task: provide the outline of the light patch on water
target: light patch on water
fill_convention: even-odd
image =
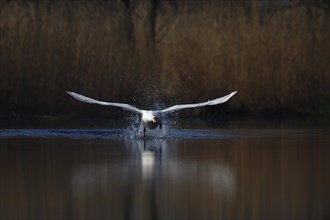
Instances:
[[[129,139],[133,140],[138,139],[138,140],[147,139],[163,139],[170,138],[193,139],[217,139],[234,138],[243,137],[242,135],[231,133],[215,133],[210,130],[199,130],[177,129],[173,129],[166,125],[161,129],[147,130],[146,137],[143,137],[143,128],[138,128],[132,127],[125,129],[4,129],[0,130],[0,138],[44,138],[62,138],[85,139]]]
[[[39,138],[55,138],[60,137],[80,139],[87,138],[111,139],[122,139],[124,136],[124,131],[121,129],[4,129],[0,131],[0,138],[18,138],[23,137],[34,138],[38,137]]]
[[[175,129],[175,115],[165,115],[163,118],[162,128],[157,127],[156,129],[147,129],[145,138],[143,135],[143,127],[141,123],[141,116],[133,114],[126,119],[129,120],[129,126],[125,129],[51,129],[4,129],[0,130],[0,138],[19,138],[23,137],[56,138],[60,137],[64,138],[85,139],[145,139],[154,139],[152,138],[160,139],[171,138],[194,139],[214,139],[235,138],[240,137],[243,135],[231,132],[222,133],[218,131],[208,130]]]

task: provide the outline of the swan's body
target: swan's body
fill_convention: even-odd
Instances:
[[[159,126],[161,129],[162,125],[162,115],[160,111],[155,111],[149,110],[151,111],[142,110],[142,115],[141,119],[143,127],[146,128],[150,129],[154,129]]]
[[[99,101],[79,94],[72,92],[67,91],[68,94],[79,101],[94,104],[109,106],[119,107],[125,110],[131,111],[137,113],[141,115],[141,121],[144,128],[144,132],[145,134],[146,128],[150,129],[154,129],[158,127],[162,128],[162,116],[169,113],[180,110],[188,108],[193,108],[205,106],[210,105],[217,105],[225,102],[229,100],[232,96],[236,94],[236,91],[229,94],[225,96],[215,99],[200,103],[192,104],[187,104],[175,105],[171,107],[161,110],[142,110],[135,107],[131,105],[122,103],[118,103]]]

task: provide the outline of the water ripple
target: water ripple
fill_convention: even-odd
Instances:
[[[61,138],[86,139],[130,139],[141,138],[141,136],[137,130],[133,135],[132,131],[128,131],[125,129],[2,129],[0,132],[0,138]],[[169,138],[192,139],[216,139],[233,138],[239,136],[236,134],[231,134],[215,133],[210,131],[202,130],[176,129],[169,129],[166,134],[155,132],[156,131],[147,132],[147,138]]]

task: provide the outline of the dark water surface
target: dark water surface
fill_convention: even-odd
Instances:
[[[302,126],[298,128],[271,127],[254,129],[236,126],[235,128],[209,129],[168,129],[167,133],[156,137],[151,135],[144,140],[140,138],[127,136],[127,129],[0,129],[0,219],[225,219],[328,219],[330,215],[330,131],[326,128],[307,128]]]

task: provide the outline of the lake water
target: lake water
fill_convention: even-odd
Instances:
[[[238,121],[221,126],[213,124],[196,122],[186,126],[180,125],[165,129],[165,132],[149,134],[146,139],[135,136],[131,128],[107,128],[100,126],[85,128],[69,126],[32,129],[27,126],[3,126],[0,130],[0,219],[184,219],[328,219],[330,214],[330,133],[328,126],[300,121],[296,123],[281,123],[276,121],[269,122],[244,122]]]

